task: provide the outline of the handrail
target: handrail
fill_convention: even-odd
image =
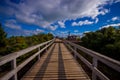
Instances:
[[[11,62],[11,65],[13,69],[6,74],[2,77],[1,76],[0,80],[7,80],[11,78],[13,75],[14,80],[17,80],[17,72],[20,70],[27,64],[37,56],[38,56],[38,59],[40,59],[40,53],[46,49],[51,45],[52,45],[55,40],[56,39],[52,39],[52,40],[39,44],[25,49],[21,50],[17,52],[15,52],[0,58],[0,66],[3,65],[8,62]],[[33,55],[24,61],[24,62],[17,66],[16,59],[21,56],[33,50],[37,49],[38,47],[38,52],[37,52]],[[40,48],[41,46],[45,46],[44,45],[46,46],[41,49]]]
[[[92,71],[92,80],[96,80],[97,75],[100,79],[101,77],[101,80],[111,80],[99,70],[98,71],[97,64],[98,66],[98,61],[100,61],[113,69],[119,72],[120,72],[120,62],[111,58],[108,57],[96,52],[81,46],[73,43],[69,41],[64,41],[65,45],[69,47],[67,48],[69,48],[73,51],[75,56],[77,56],[80,60],[81,58],[81,62],[82,60]],[[78,49],[87,54],[93,58],[93,62],[91,63],[77,52],[76,49]],[[75,48],[72,48],[73,47]]]

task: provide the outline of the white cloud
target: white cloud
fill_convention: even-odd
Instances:
[[[19,25],[18,24],[16,21],[17,20],[11,19],[12,20],[7,20],[4,26],[5,26],[11,29],[11,31],[6,31],[12,35],[16,36],[27,35],[27,36],[30,35],[36,34],[44,32],[44,30],[39,29],[33,30],[29,30],[21,29],[23,28]]]
[[[61,28],[65,28],[65,23],[62,21],[58,21],[58,25],[59,24]]]
[[[76,26],[89,25],[94,23],[94,22],[86,20],[84,21],[80,21],[77,23],[78,22],[74,22],[73,21],[72,26]]]
[[[72,25],[73,26],[78,26],[78,23],[77,22],[73,22]]]
[[[94,23],[94,22],[86,20],[85,21],[81,21],[78,23],[80,26],[85,25],[89,25]]]
[[[113,4],[111,3],[116,3],[120,2],[120,0],[111,0],[111,2],[109,3]]]
[[[25,0],[21,0],[19,4],[13,3],[9,1],[11,0],[5,0],[7,3],[8,7],[6,7],[2,8],[0,12],[3,13],[9,14],[10,16],[15,15],[15,18],[19,21],[24,23],[31,24],[39,26],[43,28],[47,28],[47,30],[50,26],[50,24],[54,22],[54,21],[66,19],[66,18],[69,19],[74,19],[84,17],[90,17],[94,19],[99,15],[104,15],[109,12],[109,10],[104,8],[103,6],[107,4],[106,1],[110,1],[108,0],[54,0],[54,3],[53,0]],[[66,26],[62,25],[64,26],[60,26],[64,28]],[[5,10],[9,10],[10,11],[5,11]],[[90,24],[92,23],[87,23]]]
[[[57,29],[59,27],[56,25],[52,26],[50,26],[46,29],[51,30],[53,31]]]
[[[116,21],[120,20],[120,17],[116,16],[108,20],[107,21],[107,22]]]
[[[37,28],[35,32],[40,33],[44,32],[44,30],[38,29]]]
[[[14,20],[13,19],[6,21],[5,26],[9,28],[15,29],[19,30],[17,29],[21,29],[21,26],[17,24],[18,23]]]
[[[119,3],[120,1],[120,0],[107,0],[107,3],[111,5],[115,3]]]
[[[120,2],[120,0],[115,0],[115,4],[116,3]]]
[[[116,23],[118,24],[109,24],[101,27],[98,29],[107,28],[111,26],[115,27],[116,26],[120,26],[120,23]]]
[[[99,20],[97,17],[95,20],[95,22],[96,24]]]
[[[68,35],[68,31],[56,31],[55,30],[54,35],[61,37],[67,37]]]
[[[102,12],[101,10],[99,14],[104,15],[110,11],[107,9],[103,9]]]
[[[5,31],[9,34],[11,35],[9,36],[29,36],[38,34],[44,32],[44,30],[39,30],[41,29],[37,30],[38,29],[34,30],[30,30],[20,29],[13,29]]]
[[[35,29],[37,30],[22,30],[23,34],[26,35],[31,35],[35,34],[36,35],[40,33],[44,32],[44,31],[40,29]]]
[[[110,20],[114,21],[119,20],[119,17],[114,17]]]
[[[80,32],[78,30],[74,30],[75,33]]]
[[[88,33],[92,31],[86,31],[83,33]]]

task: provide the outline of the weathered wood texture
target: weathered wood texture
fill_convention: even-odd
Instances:
[[[120,62],[108,57],[96,52],[89,49],[85,48],[81,46],[68,41],[64,41],[64,44],[65,42],[66,46],[68,46],[68,47],[74,54],[76,56],[84,63],[92,70],[92,80],[97,80],[97,76],[102,80],[110,80],[107,76],[100,71],[97,66],[98,65],[98,61],[102,62],[103,63],[109,67],[113,69],[118,72],[120,72]],[[91,63],[76,51],[79,50],[92,57],[92,63]]]
[[[7,62],[11,62],[12,70],[5,74],[4,76],[0,77],[0,80],[7,80],[11,78],[12,76],[14,80],[17,80],[17,72],[19,71],[32,60],[37,56],[39,56],[41,52],[45,50],[50,46],[52,45],[55,39],[52,40],[48,41],[34,46],[21,50],[17,52],[15,52],[0,58],[0,66],[1,66],[7,63]],[[35,49],[37,49],[38,47],[38,52],[37,52],[33,55],[31,56],[19,65],[17,67],[16,59],[21,56],[28,53],[29,52]],[[40,47],[43,47],[41,50]]]
[[[58,39],[57,41],[58,43],[54,43],[48,51],[41,57],[40,61],[37,62],[26,74],[22,79],[23,80],[44,80],[59,79],[59,80],[63,79],[66,80],[64,79],[71,80],[69,79],[76,80],[90,80],[86,73],[85,72],[82,68],[76,61],[72,55],[70,53],[68,49],[67,49],[63,43],[59,43],[59,41]]]

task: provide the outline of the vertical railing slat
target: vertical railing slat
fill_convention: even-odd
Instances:
[[[16,58],[15,59],[11,61],[11,66],[12,70],[16,68],[17,67]],[[17,73],[14,73],[13,78],[12,76],[13,80],[17,80]]]
[[[76,60],[77,56],[76,53],[74,53],[74,57]],[[75,52],[77,49],[75,46],[74,48]]]
[[[93,64],[92,62],[93,67],[92,74],[92,80],[96,80],[97,78],[97,76],[94,69],[97,68],[97,59],[95,58],[93,58]]]
[[[40,60],[40,52],[37,57],[38,57],[38,60]],[[40,51],[40,47],[39,46],[38,51]]]

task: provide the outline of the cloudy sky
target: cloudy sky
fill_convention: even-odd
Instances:
[[[0,22],[5,30],[8,34],[8,36],[17,36],[24,35],[26,36],[41,33],[46,33],[50,32],[57,36],[67,36],[69,31],[71,34],[82,35],[82,33],[90,31],[95,31],[104,27],[112,26],[116,26],[120,25],[120,0],[0,0]]]

